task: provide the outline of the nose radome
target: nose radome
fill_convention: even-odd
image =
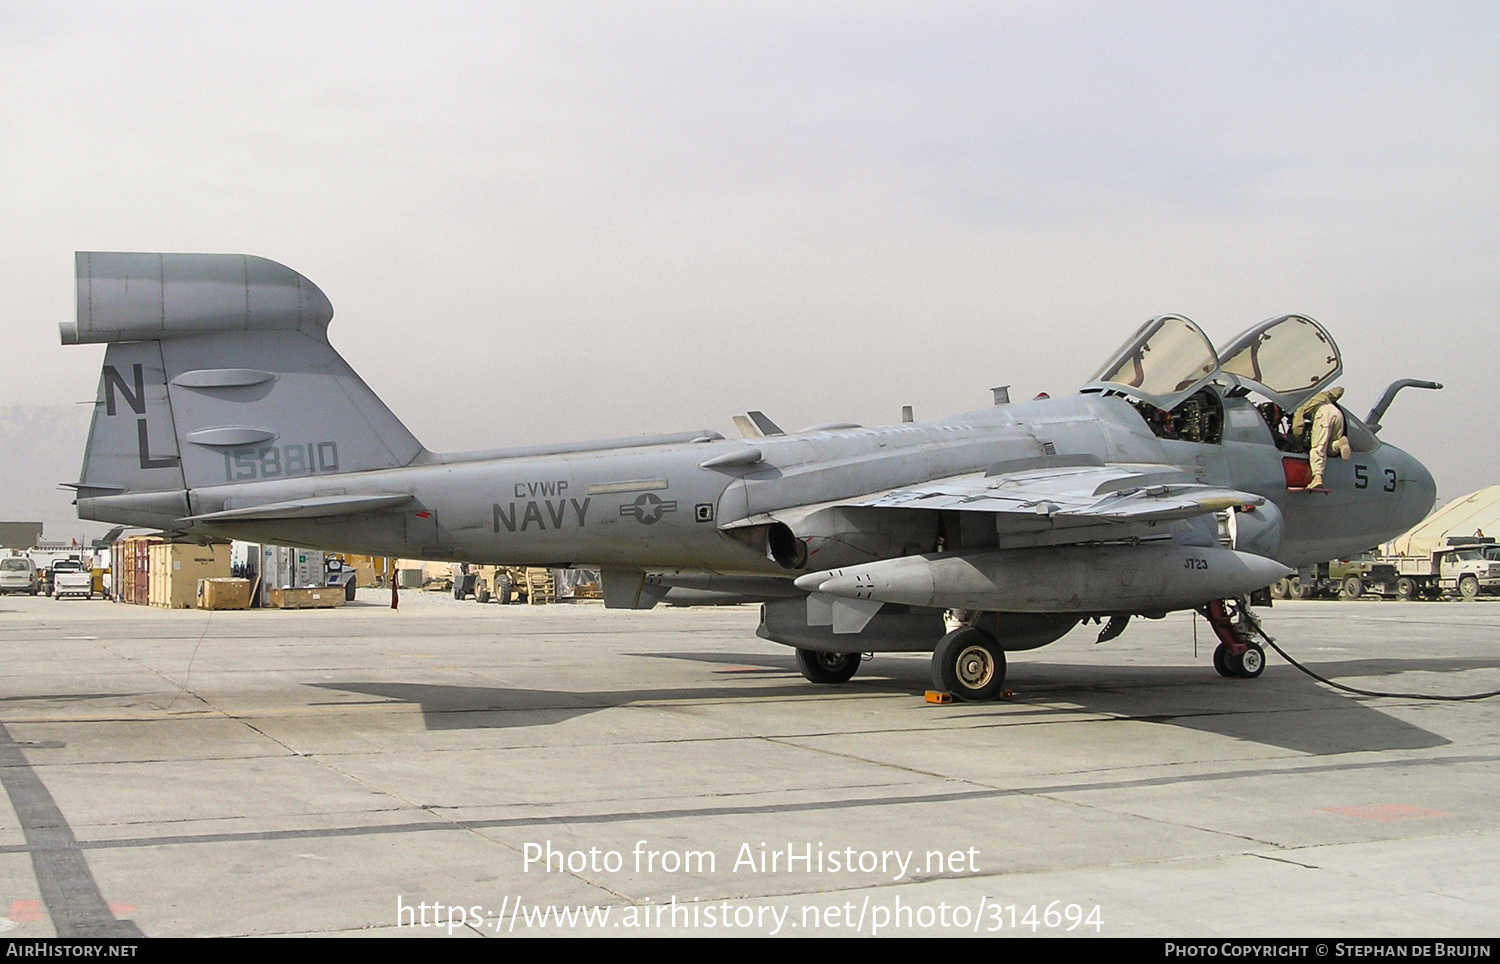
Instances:
[[[1416,525],[1430,514],[1436,500],[1436,484],[1431,474],[1421,462],[1404,451],[1394,450],[1393,455],[1398,455],[1395,466],[1403,485],[1403,491],[1395,513],[1395,521],[1404,530]]]

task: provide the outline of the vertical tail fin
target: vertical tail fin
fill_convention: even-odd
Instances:
[[[164,527],[191,513],[190,493],[208,487],[400,467],[423,452],[420,444],[328,343],[326,331],[334,309],[322,292],[306,278],[273,261],[242,255],[81,253],[77,254],[78,320],[61,326],[64,344],[108,343],[82,474],[78,483],[80,517]]]

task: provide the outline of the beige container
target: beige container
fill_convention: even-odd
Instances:
[[[160,544],[149,547],[149,605],[160,608],[195,608],[198,582],[203,579],[228,578],[230,571],[230,548],[228,544],[220,543],[207,546],[180,544]]]
[[[221,578],[199,579],[196,606],[201,609],[214,610],[244,610],[250,607],[250,582],[247,578]]]
[[[395,560],[384,557],[377,557],[346,554],[343,557],[345,564],[356,571],[356,584],[358,588],[368,588],[388,585],[394,568]]]
[[[269,608],[294,609],[323,608],[339,608],[345,603],[343,587],[329,588],[273,588],[267,591]]]

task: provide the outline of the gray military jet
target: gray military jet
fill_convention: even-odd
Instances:
[[[106,343],[106,351],[76,502],[81,518],[159,529],[178,539],[234,538],[376,555],[493,564],[600,567],[606,607],[647,609],[659,602],[760,601],[762,637],[795,647],[803,675],[817,684],[848,681],[866,652],[932,651],[935,686],[969,700],[994,697],[1004,682],[1007,652],[1045,646],[1085,620],[1108,621],[1100,639],[1118,635],[1130,618],[1197,608],[1221,638],[1214,664],[1224,676],[1255,677],[1265,664],[1248,598],[1302,565],[1361,551],[1415,525],[1434,505],[1435,484],[1424,466],[1345,412],[1351,458],[1330,460],[1324,492],[1305,491],[1309,461],[1283,416],[1339,378],[1343,363],[1332,337],[1312,319],[1290,314],[1256,325],[1219,352],[1192,321],[1168,314],[1143,325],[1076,395],[1012,403],[998,390],[992,407],[951,417],[877,427],[835,423],[788,434],[759,412],[738,418],[744,438],[708,431],[453,454],[425,450],[328,343],[332,304],[314,284],[281,264],[242,255],[78,253],[76,321],[61,325],[64,344]],[[1366,420],[1377,427],[1393,391]]]

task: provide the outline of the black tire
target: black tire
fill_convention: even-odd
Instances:
[[[1259,645],[1252,642],[1241,656],[1234,661],[1237,674],[1240,678],[1251,679],[1257,678],[1263,673],[1266,661],[1264,649]]]
[[[1230,669],[1229,658],[1226,644],[1220,643],[1215,649],[1213,655],[1213,665],[1216,671],[1220,676],[1228,678],[1238,675]]]
[[[1364,591],[1364,586],[1362,580],[1356,576],[1349,576],[1344,580],[1342,588],[1342,595],[1346,598],[1352,600],[1360,598]]]
[[[344,596],[346,602],[351,602],[355,600],[356,596],[356,580],[350,579],[344,584]]]
[[[1473,575],[1464,575],[1459,579],[1458,586],[1459,592],[1464,600],[1472,601],[1478,597],[1480,590],[1477,578]]]
[[[1414,580],[1409,577],[1399,577],[1396,583],[1396,594],[1398,599],[1405,601],[1409,601],[1417,597],[1417,586]]]
[[[932,658],[932,676],[935,688],[966,701],[983,701],[995,698],[1002,690],[1006,673],[1005,653],[993,636],[975,627],[962,627],[945,635],[938,643]]]
[[[509,579],[503,578],[497,582],[495,590],[495,597],[497,604],[504,605],[510,604],[512,600],[512,585]]]
[[[490,593],[488,587],[482,585],[476,586],[475,595],[476,602],[483,604],[489,603]]]
[[[809,681],[816,684],[840,684],[846,682],[856,674],[861,660],[861,653],[832,653],[798,648],[796,652],[796,658],[799,669],[804,677]]]
[[[1314,584],[1305,586],[1300,583],[1300,579],[1294,577],[1293,585],[1295,598],[1302,600],[1310,600],[1317,596],[1317,588]]]

